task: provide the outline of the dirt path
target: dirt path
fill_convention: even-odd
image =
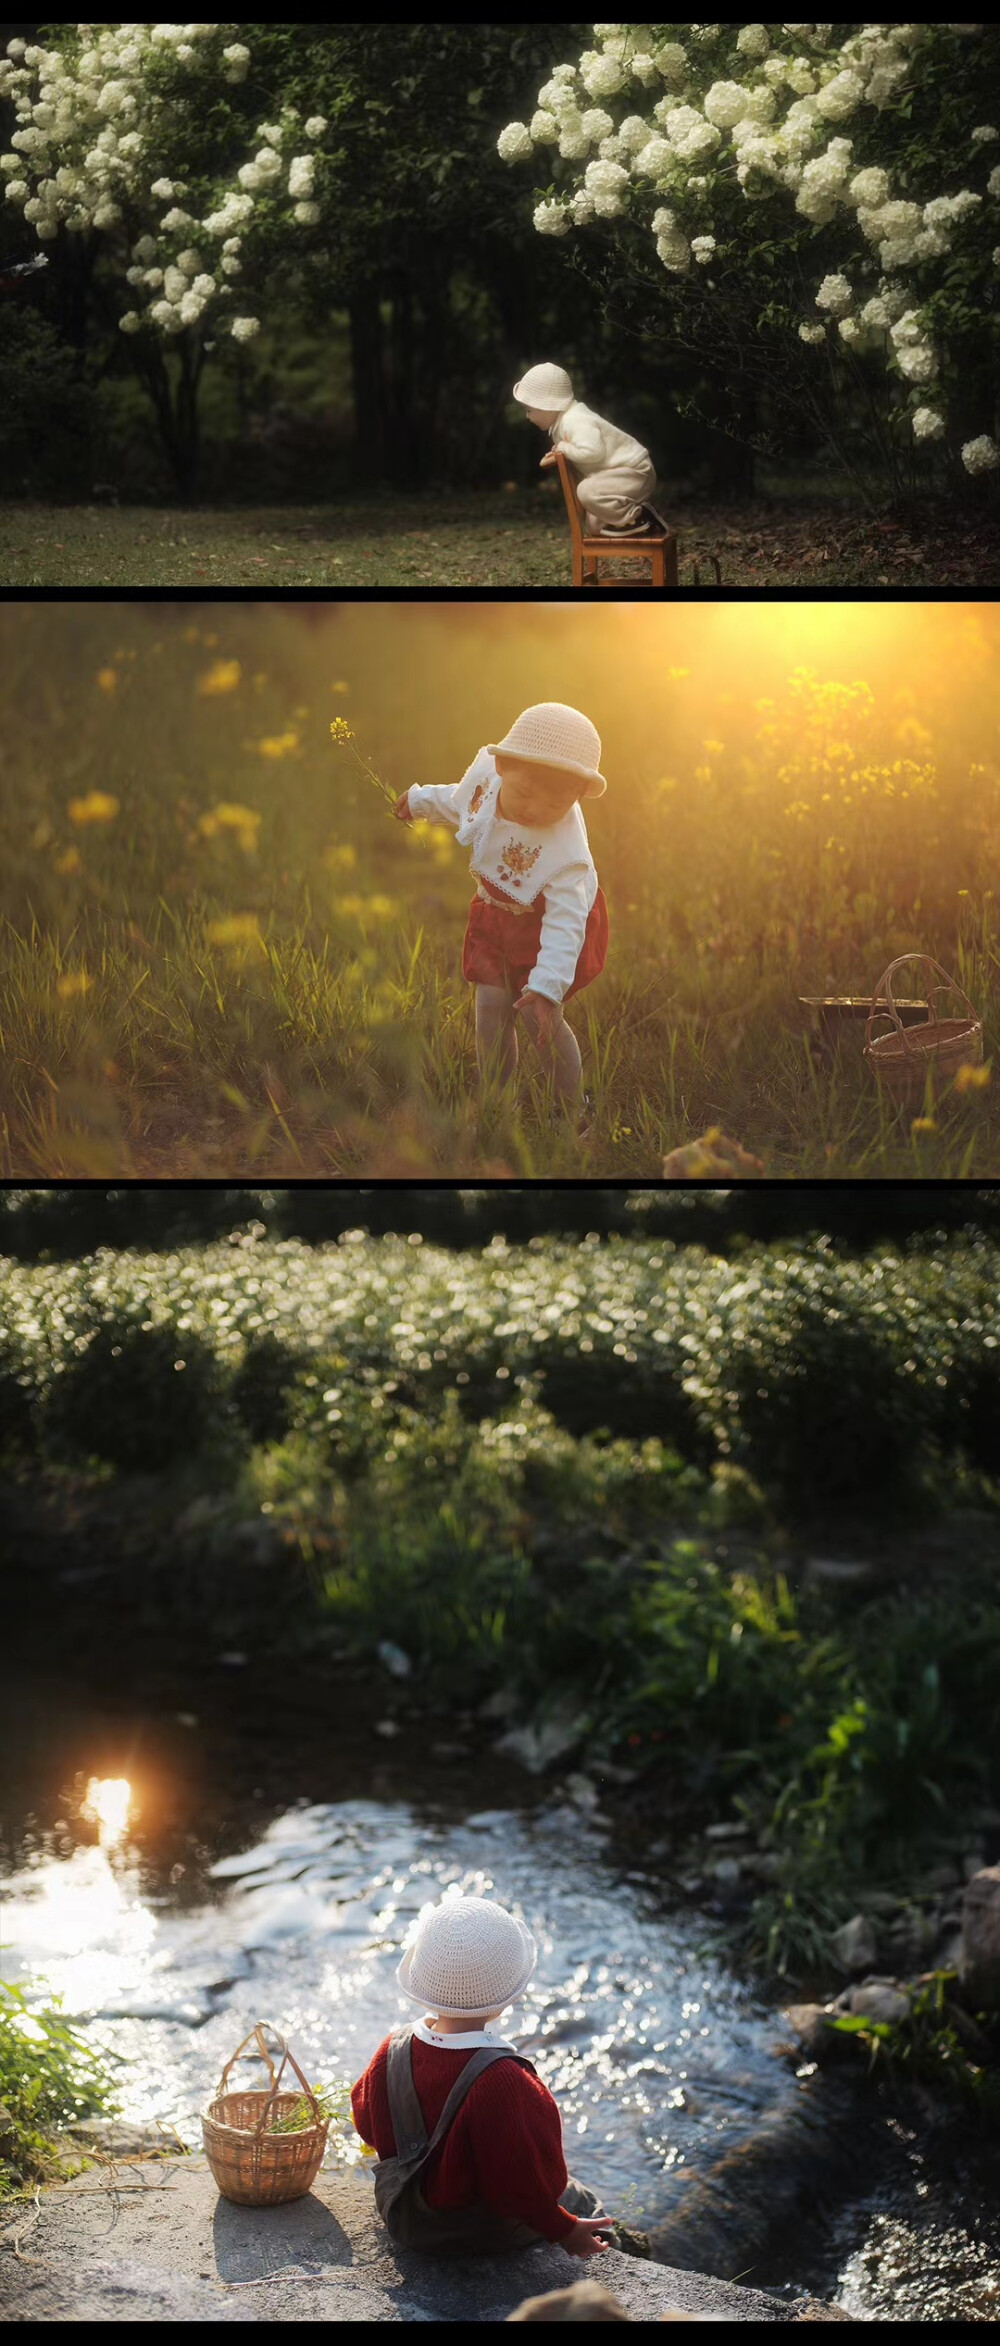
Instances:
[[[306,2198],[273,2210],[240,2208],[221,2199],[203,2156],[175,2160],[121,2163],[112,2173],[91,2168],[73,2183],[44,2190],[38,2208],[10,2212],[0,2240],[0,2319],[55,2322],[200,2320],[503,2321],[525,2297],[570,2285],[584,2270],[557,2247],[544,2247],[499,2258],[433,2260],[392,2248],[374,2212],[370,2179],[336,2171],[322,2173]],[[656,2320],[672,2308],[717,2319],[791,2319],[793,2306],[753,2290],[609,2251],[599,2267],[601,2280],[637,2320]]]

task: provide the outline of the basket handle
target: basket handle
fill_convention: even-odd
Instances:
[[[908,1032],[898,1014],[892,991],[892,977],[902,967],[915,962],[935,973],[942,982],[928,988],[931,1004],[939,993],[952,992],[961,997],[971,1018],[975,1021],[977,1014],[969,998],[957,981],[949,977],[941,965],[928,954],[912,953],[899,956],[887,967],[874,992],[865,1034],[865,1048],[870,1045],[876,1020],[889,1017],[902,1042],[904,1050],[912,1057],[914,1049],[908,1038]]]
[[[249,2045],[256,2042],[257,2052],[247,2057],[265,2059],[271,2079],[271,2089],[254,2129],[254,2133],[261,2133],[279,2092],[286,2064],[290,2064],[306,2097],[310,2102],[317,2124],[326,2123],[314,2093],[280,2030],[271,2021],[258,2022],[224,2067],[218,2091],[219,2098],[226,2092],[231,2069],[240,2058],[244,2056]],[[269,2032],[281,2057],[276,2073],[265,2039],[265,2031]]]

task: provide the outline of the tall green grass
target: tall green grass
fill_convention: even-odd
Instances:
[[[866,991],[897,952],[927,948],[960,977],[985,1017],[987,1058],[996,1046],[998,775],[992,756],[997,689],[975,608],[938,609],[935,636],[802,664],[781,636],[735,638],[723,658],[714,607],[542,611],[369,605],[321,609],[315,626],[281,607],[203,607],[198,620],[169,606],[7,606],[0,618],[8,723],[0,795],[0,1173],[11,1178],[137,1175],[656,1176],[662,1154],[720,1124],[780,1176],[980,1176],[996,1170],[1000,1128],[990,1087],[900,1115],[874,1087],[854,1042],[833,1062],[810,1053],[798,995]],[[526,700],[555,694],[584,704],[601,721],[612,790],[587,816],[614,926],[607,973],[571,1005],[594,1107],[585,1140],[559,1115],[528,1049],[515,1094],[477,1084],[470,991],[459,974],[468,882],[465,858],[444,833],[405,834],[328,735],[331,716],[346,716],[390,785],[453,778]]]

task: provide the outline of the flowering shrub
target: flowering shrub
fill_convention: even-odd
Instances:
[[[45,45],[12,40],[0,68],[0,94],[12,103],[16,120],[10,151],[0,157],[6,201],[21,210],[42,242],[53,242],[63,229],[92,243],[99,237],[130,300],[118,319],[123,333],[176,337],[193,328],[247,342],[259,329],[258,318],[235,313],[236,280],[259,243],[262,198],[279,207],[282,220],[307,227],[318,221],[316,144],[328,126],[321,115],[303,124],[293,106],[252,134],[253,153],[220,178],[208,154],[192,159],[191,116],[218,103],[222,90],[245,82],[251,61],[249,48],[230,39],[231,25],[128,25],[57,27],[62,37]]]
[[[559,238],[597,221],[632,222],[652,237],[662,269],[678,281],[718,268],[732,281],[769,232],[789,242],[793,230],[808,274],[811,250],[838,251],[839,264],[813,280],[812,309],[796,323],[802,343],[877,354],[897,380],[916,443],[942,438],[948,397],[941,380],[957,372],[955,342],[977,325],[987,326],[1000,198],[1000,165],[990,169],[1000,130],[974,121],[979,105],[972,38],[989,30],[977,25],[648,26],[594,25],[594,44],[573,64],[558,64],[541,90],[531,122],[507,125],[497,151],[510,164],[545,158],[554,164],[554,184],[540,194],[533,220],[538,233]],[[977,475],[1000,466],[1000,447],[984,432],[960,448],[965,471]],[[911,138],[909,118],[922,101],[925,117]]]

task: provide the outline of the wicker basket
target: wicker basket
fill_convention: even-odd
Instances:
[[[870,1071],[899,1105],[913,1107],[923,1102],[929,1075],[936,1090],[948,1085],[963,1065],[981,1065],[983,1054],[982,1024],[963,989],[928,955],[913,954],[900,956],[889,965],[874,993],[865,1033],[864,1056]],[[893,973],[916,960],[931,975],[927,990],[929,1000],[928,1017],[920,1024],[904,1026],[892,990]],[[937,997],[951,993],[964,1003],[964,1015],[945,1017],[938,1014]],[[874,1030],[881,1020],[889,1030],[877,1035]]]
[[[259,2022],[225,2066],[218,2090],[202,2116],[204,2146],[210,2168],[222,2196],[239,2204],[261,2206],[293,2200],[308,2192],[320,2167],[327,2142],[330,2120],[324,2119],[314,2094],[280,2032],[269,2022]],[[230,2071],[252,2043],[258,2049],[247,2058],[266,2060],[271,2080],[270,2089],[227,2090]],[[271,2117],[284,2115],[302,2101],[303,2094],[312,2105],[316,2123],[290,2135],[270,2132]],[[287,2063],[295,2073],[301,2091],[280,2090]],[[276,2073],[264,2034],[268,2032],[282,2058]]]

